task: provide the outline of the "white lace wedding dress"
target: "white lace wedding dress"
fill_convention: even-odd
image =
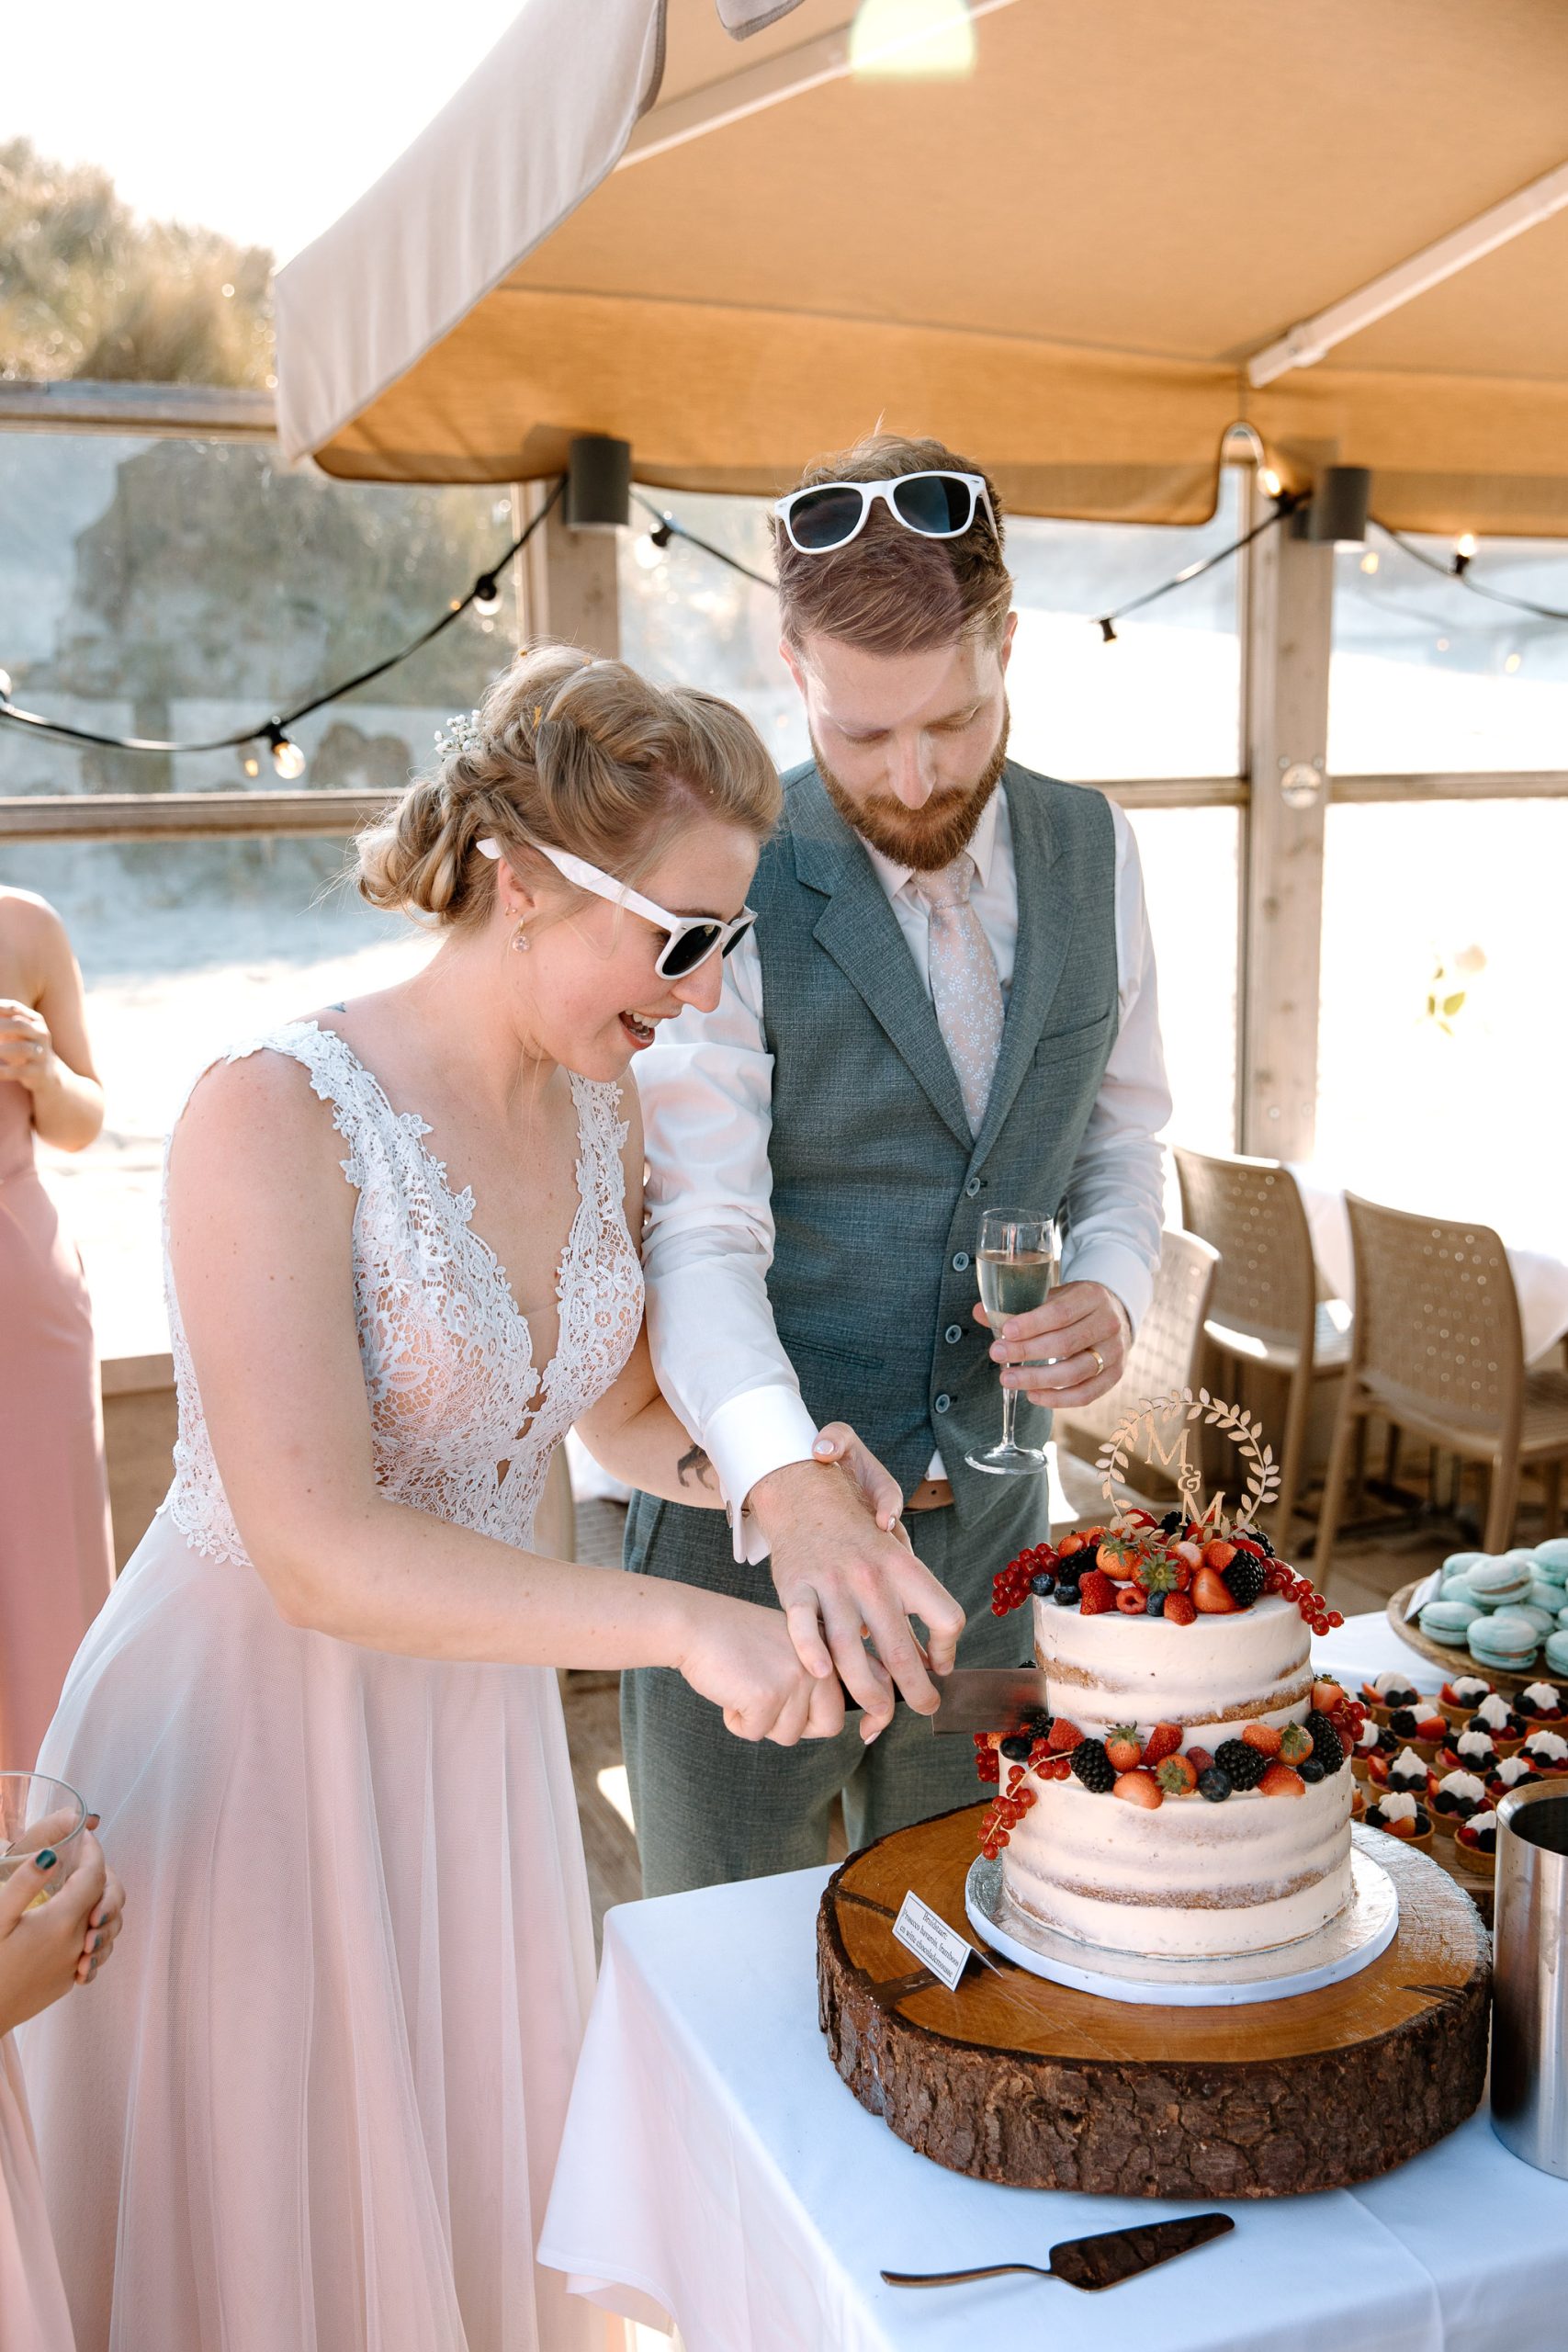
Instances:
[[[78,1653],[40,1762],[86,1793],[128,1892],[126,1926],[106,1974],[26,2028],[22,2051],[51,2212],[81,2352],[574,2352],[604,2343],[604,2321],[533,2262],[593,1973],[585,1872],[556,1678],[547,1668],[423,1663],[288,1626],[244,1555],[214,1461],[170,1282],[180,1430],[171,1496]],[[379,1084],[338,1035],[297,1023],[246,1046],[295,1057],[333,1112],[355,1188],[354,1295],[380,1486],[401,1501],[514,1545],[526,1545],[552,1449],[625,1363],[641,1319],[641,1272],[623,1218],[617,1090],[575,1078],[580,1204],[559,1267],[560,1342],[542,1371],[502,1268],[423,1145],[424,1122],[392,1110]]]

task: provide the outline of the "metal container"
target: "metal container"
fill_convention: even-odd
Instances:
[[[1510,1792],[1499,1804],[1495,1882],[1491,2117],[1495,2132],[1514,2154],[1540,2170],[1568,2179],[1568,1779],[1554,1779]]]

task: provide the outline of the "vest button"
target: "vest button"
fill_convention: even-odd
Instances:
[[[962,1250],[954,1254],[952,1262],[953,1270],[962,1273],[967,1270],[971,1261],[969,1254]]]
[[[933,1409],[939,1414],[945,1413],[950,1409],[952,1400],[948,1395],[944,1393],[938,1395],[934,1400]]]
[[[972,1177],[966,1183],[964,1189],[966,1196],[970,1198],[976,1197],[981,1188],[979,1180]]]
[[[963,1336],[963,1330],[961,1326],[955,1323],[947,1327],[944,1336],[946,1342],[951,1345],[958,1343]]]

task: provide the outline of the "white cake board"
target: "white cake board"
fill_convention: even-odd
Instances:
[[[1020,1909],[1006,1890],[999,1859],[976,1858],[965,1881],[965,1907],[970,1922],[987,1943],[1036,1976],[1124,2003],[1183,2007],[1227,2007],[1282,1998],[1331,1985],[1359,1972],[1387,1949],[1398,1928],[1397,1891],[1387,1872],[1358,1849],[1351,1849],[1352,1897],[1335,1918],[1308,1937],[1243,1957],[1165,1959],[1115,1952],[1051,1929]]]

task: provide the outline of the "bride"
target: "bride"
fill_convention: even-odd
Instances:
[[[172,1139],[166,1180],[169,1302],[181,1415],[172,1493],[76,1657],[40,1767],[90,1791],[133,1899],[132,1925],[94,2012],[39,2018],[23,2046],[51,2211],[81,2352],[566,2352],[603,2341],[604,2320],[532,2261],[593,1974],[585,1873],[554,1668],[656,1666],[681,1674],[742,1738],[787,1744],[842,1728],[840,1687],[802,1669],[779,1611],[532,1551],[533,1521],[551,1453],[572,1424],[615,1476],[676,1500],[720,1505],[711,1471],[656,1389],[641,1329],[641,1146],[634,1089],[617,1083],[660,1019],[713,1003],[780,787],[760,741],[733,708],[699,692],[653,689],[624,666],[546,648],[498,679],[472,724],[357,849],[363,895],[439,925],[440,948],[417,978],[243,1044],[199,1079]],[[841,1427],[827,1442],[885,1525],[901,1507],[894,1483]]]

